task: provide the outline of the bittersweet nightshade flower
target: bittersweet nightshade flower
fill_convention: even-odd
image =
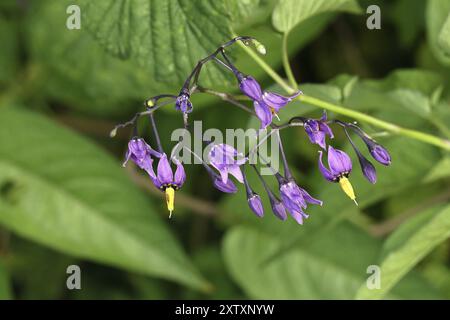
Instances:
[[[292,180],[283,180],[285,181],[279,179],[280,183],[280,193],[282,202],[285,208],[288,210],[291,215],[299,224],[303,224],[303,218],[307,218],[309,217],[304,211],[307,207],[307,203],[313,204],[322,205],[322,201],[316,199],[309,195],[307,191],[300,187]]]
[[[338,182],[345,193],[357,204],[356,199],[353,188],[348,178],[349,175],[352,169],[352,163],[350,157],[343,151],[336,149],[329,145],[328,150],[328,164],[330,169],[328,169],[323,165],[322,160],[322,151],[319,151],[320,156],[319,157],[318,165],[321,172],[325,179],[332,182]]]
[[[273,115],[277,113],[280,109],[286,105],[301,93],[301,90],[291,96],[287,97],[271,92],[267,91],[263,92],[259,84],[253,77],[249,76],[240,76],[239,79],[239,86],[241,91],[246,95],[253,100],[255,112],[257,116],[261,122],[261,128],[266,128],[272,121]]]
[[[326,122],[327,120],[327,115],[325,110],[322,116],[320,119],[309,119],[305,120],[304,124],[304,128],[309,138],[311,143],[317,144],[324,149],[326,149],[326,144],[325,140],[327,135],[333,138],[334,136],[330,128]]]
[[[154,184],[157,188],[165,192],[166,198],[167,207],[169,211],[169,218],[174,210],[174,205],[175,191],[181,188],[186,180],[186,176],[184,168],[181,162],[173,157],[172,161],[176,166],[176,170],[174,175],[169,161],[166,154],[164,152],[160,158],[157,168],[157,173],[151,177]]]
[[[134,138],[129,141],[128,145],[128,149],[125,156],[125,160],[122,165],[125,166],[130,159],[140,168],[146,171],[151,175],[153,174],[153,170],[152,166],[153,162],[153,156],[158,158],[162,155],[160,153],[154,150],[146,143],[144,139],[140,138]]]
[[[228,180],[228,174],[233,175],[239,182],[243,183],[243,178],[240,166],[244,164],[247,160],[242,153],[240,153],[234,148],[226,144],[217,144],[212,147],[208,155],[209,160],[212,166],[218,170],[224,184],[227,184]]]

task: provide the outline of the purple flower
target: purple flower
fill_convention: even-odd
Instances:
[[[151,175],[154,175],[152,166],[153,162],[153,157],[160,157],[161,155],[160,153],[154,150],[141,138],[134,138],[129,141],[128,145],[128,149],[125,156],[125,160],[122,165],[125,166],[127,162],[131,159],[138,167],[146,171]]]
[[[181,94],[177,97],[175,105],[176,110],[182,111],[184,113],[188,113],[192,112],[193,107],[191,101],[190,102],[190,97],[188,93],[179,93]]]
[[[278,94],[267,91],[263,92],[259,84],[253,77],[249,76],[245,76],[240,79],[239,87],[242,92],[253,100],[254,104],[255,112],[257,116],[261,122],[261,128],[266,128],[272,121],[273,115],[277,113],[280,109],[286,105],[293,99],[299,95],[302,91],[299,91],[293,95],[288,97],[283,96]]]
[[[169,218],[174,210],[174,203],[175,191],[181,188],[184,183],[186,179],[186,176],[184,168],[181,162],[173,157],[172,161],[176,164],[176,170],[174,174],[166,154],[164,152],[160,158],[157,168],[157,174],[150,175],[155,186],[161,190],[165,192],[166,198],[167,207],[169,211]]]
[[[296,184],[295,181],[287,180],[280,184],[280,193],[282,202],[285,208],[289,211],[291,215],[299,224],[303,224],[303,218],[308,218],[308,215],[304,211],[307,207],[307,203],[322,205],[322,201],[316,199],[311,196],[303,189]]]
[[[261,199],[259,195],[255,193],[254,193],[248,198],[248,202],[249,206],[254,213],[259,217],[263,217],[264,216],[264,212],[263,205]]]
[[[326,149],[326,144],[325,139],[327,134],[331,138],[335,137],[334,136],[330,128],[326,122],[327,120],[327,115],[325,110],[321,118],[317,120],[315,119],[307,119],[304,123],[304,127],[307,134],[309,138],[311,143],[317,144],[324,149]]]
[[[246,158],[234,148],[226,144],[217,144],[212,147],[208,155],[209,160],[212,166],[218,170],[220,174],[223,184],[227,184],[228,180],[228,174],[233,175],[239,182],[243,183],[243,178],[240,166],[246,162]]]
[[[319,157],[318,165],[321,172],[325,179],[332,182],[338,182],[345,193],[356,203],[356,198],[351,184],[348,177],[352,169],[352,163],[350,157],[343,151],[335,149],[330,145],[328,148],[328,162],[329,170],[324,166],[322,160],[323,152],[319,151],[320,156]]]

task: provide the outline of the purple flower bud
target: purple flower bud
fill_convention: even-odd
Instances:
[[[282,202],[280,201],[271,201],[272,210],[276,217],[283,221],[287,219],[286,209]]]
[[[177,97],[175,105],[176,110],[182,111],[184,113],[188,113],[192,112],[193,107],[191,102],[189,94],[185,93],[182,93]]]
[[[259,195],[255,193],[254,193],[248,198],[248,202],[249,206],[254,213],[259,217],[263,217],[264,216],[264,212],[263,205],[261,199]]]
[[[391,164],[391,158],[389,153],[385,148],[378,144],[372,141],[372,142],[367,144],[370,153],[375,160],[384,165],[387,166]]]

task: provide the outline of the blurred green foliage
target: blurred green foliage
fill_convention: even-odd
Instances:
[[[215,191],[201,166],[186,166],[188,180],[182,190],[174,218],[168,220],[162,199],[143,185],[151,184],[144,175],[132,178],[120,165],[130,132],[122,130],[114,141],[108,138],[109,129],[142,108],[142,100],[159,93],[176,93],[198,60],[235,34],[255,36],[266,46],[268,53],[264,60],[283,76],[281,37],[288,34],[288,56],[301,89],[308,95],[369,114],[405,127],[450,139],[450,0],[334,1],[303,0],[193,1],[184,0],[24,1],[1,1],[0,6],[0,191],[0,299],[171,299],[175,298],[236,299],[340,299],[367,298],[407,299],[450,299],[450,260],[449,239],[450,159],[448,153],[427,144],[388,134],[359,123],[390,150],[393,160],[391,168],[378,166],[378,183],[372,186],[358,174],[351,175],[361,205],[354,207],[336,186],[325,182],[316,168],[317,152],[300,128],[282,132],[288,158],[300,183],[325,202],[323,207],[309,208],[310,217],[302,227],[289,219],[282,223],[272,215],[267,202],[265,218],[257,219],[247,207],[244,189],[231,196]],[[203,120],[203,128],[258,127],[256,120],[214,97],[194,96],[192,120]],[[229,50],[238,67],[274,91],[283,92],[245,52],[236,46]],[[225,91],[237,92],[235,80],[212,64],[201,74],[200,83]],[[156,115],[166,149],[173,145],[169,138],[171,131],[183,125],[179,115],[169,105]],[[296,101],[280,112],[282,120],[297,115],[318,117],[322,111]],[[66,290],[66,268],[75,263],[82,269],[82,291]],[[371,4],[381,6],[382,30],[366,29],[366,7]],[[382,290],[366,290],[367,266],[381,265]],[[67,5],[76,3],[81,9],[81,30],[66,29]],[[249,180],[260,195],[264,193],[255,175],[249,172]],[[335,145],[351,150],[341,133],[336,133]]]

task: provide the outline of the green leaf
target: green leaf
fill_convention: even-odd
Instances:
[[[323,0],[280,0],[273,11],[272,18],[272,22],[275,28],[280,32],[287,33],[300,23],[309,18],[320,13],[340,11],[355,12],[359,12],[359,6],[356,0],[337,0],[333,1]]]
[[[433,182],[440,179],[450,177],[450,156],[445,156],[438,162],[435,165],[429,173],[425,176],[423,181],[428,183]]]
[[[395,286],[402,277],[406,274],[434,248],[450,236],[450,205],[433,208],[412,219],[402,226],[387,239],[385,247],[385,258],[381,264],[381,288],[377,290],[369,290],[365,285],[361,286],[356,296],[359,299],[381,299]]]
[[[439,33],[438,38],[438,43],[440,47],[445,53],[446,55],[450,56],[450,13],[449,13]]]
[[[12,295],[9,280],[9,275],[0,260],[0,300],[8,300],[12,298]]]
[[[0,116],[0,189],[0,222],[13,231],[22,236],[73,256],[85,258],[137,272],[172,280],[196,288],[205,288],[205,283],[180,248],[176,241],[159,218],[157,212],[138,189],[130,182],[120,164],[93,144],[69,131],[54,124],[41,116],[22,110],[2,108]]]
[[[82,24],[80,30],[70,30],[64,27],[67,20],[66,7],[74,1],[65,0],[61,1],[45,1],[33,2],[29,11],[30,15],[26,21],[28,41],[33,66],[37,67],[40,78],[39,82],[45,84],[39,87],[42,92],[52,98],[62,102],[69,107],[84,113],[102,116],[124,116],[142,105],[130,102],[142,101],[150,96],[155,95],[165,90],[167,86],[152,79],[146,70],[144,70],[135,62],[121,60],[110,55],[97,43]]]
[[[449,41],[448,35],[450,26],[449,18],[450,8],[450,0],[434,0],[427,2],[426,17],[426,22],[428,42],[431,48],[433,53],[440,63],[447,65],[450,65]]]
[[[368,266],[374,263],[380,248],[377,242],[352,226],[347,224],[341,224],[336,228],[324,235],[299,244],[290,252],[269,263],[266,260],[279,245],[279,237],[248,227],[241,226],[232,228],[226,235],[223,244],[223,252],[228,269],[235,280],[252,299],[348,299],[352,298],[360,283],[368,277],[366,271]],[[420,287],[423,291],[408,291],[401,287],[389,298],[436,297],[423,282],[415,278],[410,278],[406,284]]]
[[[107,50],[115,55],[125,59],[130,58],[139,62],[154,80],[181,86],[198,61],[213,51],[221,44],[230,38],[230,18],[225,4],[221,1],[211,1],[169,0],[165,1],[145,0],[110,0],[100,1],[78,0],[81,9],[83,21],[88,29],[92,31],[96,38]],[[208,67],[202,75],[202,79],[208,87],[212,84],[224,84],[227,79],[217,66]]]
[[[17,69],[18,57],[17,49],[18,45],[17,40],[17,32],[16,27],[11,21],[7,20],[0,15],[0,41],[2,48],[0,51],[0,83],[5,83],[11,80],[15,73]]]

